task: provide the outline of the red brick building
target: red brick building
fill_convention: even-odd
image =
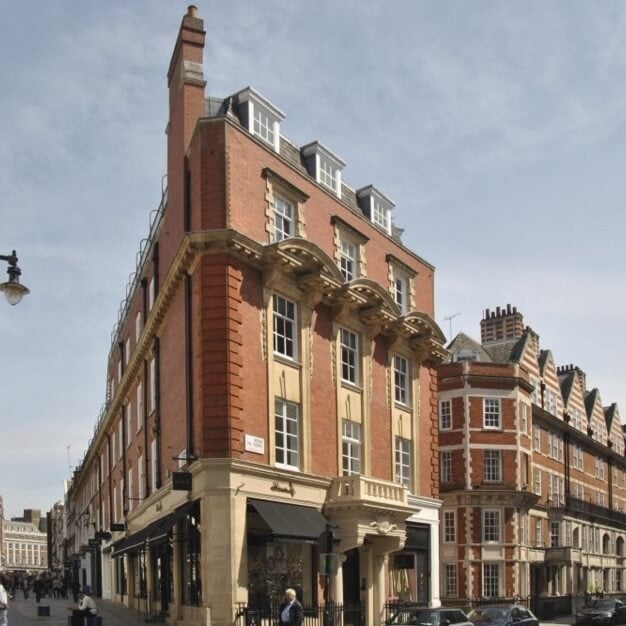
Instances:
[[[626,460],[624,456],[624,436],[616,404],[603,408],[597,388],[589,391],[583,371],[573,366],[556,367],[550,350],[541,350],[537,333],[524,325],[521,313],[509,306],[486,312],[481,324],[481,343],[459,333],[450,344],[451,360],[439,368],[439,418],[441,514],[441,595],[444,602],[459,598],[528,597],[540,613],[555,607],[571,611],[570,595],[576,603],[582,602],[585,592],[621,593],[624,589],[624,540],[626,536]]]
[[[173,624],[231,624],[240,605],[258,608],[281,597],[286,586],[295,587],[306,605],[331,600],[365,607],[367,623],[375,623],[390,596],[438,604],[438,487],[436,367],[445,356],[442,333],[433,320],[434,267],[403,246],[391,217],[393,202],[373,185],[354,190],[342,180],[343,161],[319,141],[298,148],[279,132],[284,113],[250,86],[224,99],[205,98],[203,70],[204,25],[192,6],[182,22],[169,69],[168,186],[121,309],[110,355],[107,403],[68,496],[68,518],[75,528],[74,574],[89,580],[101,593],[150,613],[164,612]],[[319,568],[319,553],[337,553],[338,571],[326,581]],[[330,527],[335,538],[320,544],[320,535]]]

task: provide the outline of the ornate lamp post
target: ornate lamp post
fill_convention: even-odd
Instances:
[[[18,258],[14,249],[11,255],[0,255],[0,260],[8,262],[8,267],[7,272],[9,276],[9,281],[0,284],[0,291],[4,292],[6,299],[11,305],[15,305],[19,303],[24,295],[26,295],[31,291],[19,282],[19,278],[21,271],[17,264]]]

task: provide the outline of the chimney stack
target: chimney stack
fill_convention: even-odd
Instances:
[[[517,308],[508,304],[504,307],[497,306],[495,312],[486,309],[481,325],[481,341],[483,345],[487,345],[507,341],[515,340],[520,338],[524,331],[523,317],[521,313],[517,312]]]

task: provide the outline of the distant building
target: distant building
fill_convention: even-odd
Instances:
[[[32,509],[26,509],[22,517],[2,521],[2,533],[4,560],[4,566],[6,570],[19,571],[34,574],[47,570],[48,566],[46,525],[45,520],[42,520],[40,511]]]
[[[450,343],[451,361],[439,366],[439,434],[441,518],[441,594],[443,602],[470,598],[527,597],[539,613],[570,612],[589,592],[620,594],[626,591],[626,465],[624,434],[616,404],[603,407],[598,389],[588,390],[584,371],[571,365],[557,367],[550,350],[541,349],[538,334],[523,324],[522,313],[509,306],[486,312],[481,324],[481,343],[461,333]]]
[[[48,557],[49,565],[51,570],[58,570],[63,568],[65,557],[65,523],[64,506],[62,502],[57,502],[47,514],[47,529]]]

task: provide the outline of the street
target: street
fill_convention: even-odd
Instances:
[[[37,612],[37,604],[32,593],[27,601],[19,594],[10,605],[8,621],[9,626],[67,626],[69,612],[66,607],[72,605],[71,599],[66,600],[50,598],[43,598],[38,606],[50,606],[50,617],[38,617]],[[144,618],[135,612],[106,600],[96,599],[99,613],[103,619],[103,626],[137,626],[145,624]],[[539,626],[569,626],[574,624],[574,618],[570,616],[556,617],[549,621],[542,621]]]
[[[42,626],[67,626],[69,612],[66,607],[74,605],[71,599],[42,598],[38,605],[35,600],[34,596],[31,592],[28,600],[24,600],[22,594],[18,593],[15,600],[10,603],[8,618],[8,626],[31,626],[35,624]],[[136,626],[145,624],[144,619],[135,612],[106,600],[96,599],[98,610],[103,619],[103,626]],[[50,606],[50,617],[38,617],[37,612],[37,606]]]

